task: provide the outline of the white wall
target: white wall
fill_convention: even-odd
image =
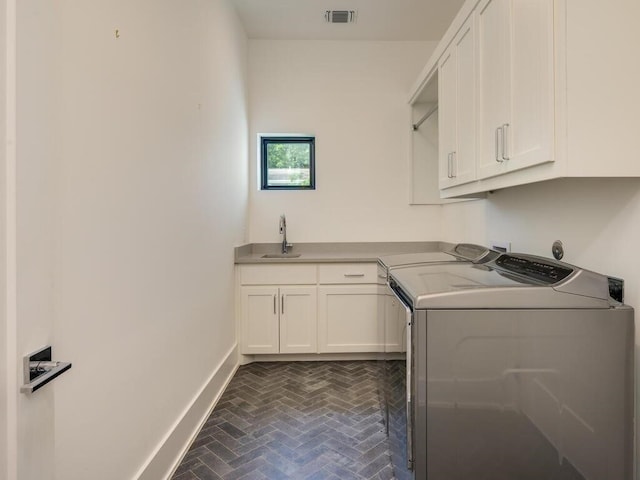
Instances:
[[[37,406],[51,414],[55,392],[55,421],[44,426],[47,433],[55,426],[55,473],[40,474],[29,463],[38,450],[22,449],[19,462],[20,478],[99,479],[133,479],[234,346],[233,246],[244,242],[247,213],[247,154],[246,37],[228,0],[61,1],[53,3],[39,0],[22,5],[18,17],[18,247],[18,284],[19,354],[50,341],[59,360],[73,361],[73,368],[33,397],[21,397],[22,441],[27,445]]]
[[[437,240],[440,236],[440,206],[409,206],[409,171],[408,156],[410,137],[408,91],[437,43],[430,42],[282,41],[250,40],[249,45],[250,137],[250,218],[249,237],[251,242],[279,242],[278,217],[285,212],[288,222],[288,239],[292,242]],[[316,136],[316,191],[258,191],[256,137],[258,133],[308,133]]]
[[[7,368],[9,359],[7,349],[8,345],[7,341],[6,282],[7,273],[6,256],[6,227],[7,185],[6,168],[7,170],[6,141],[6,78],[7,74],[6,57],[6,0],[1,0],[0,5],[0,146],[0,196],[0,479],[8,478],[8,441],[9,437],[8,422]]]
[[[453,203],[443,206],[442,231],[442,239],[456,243],[463,242],[477,243],[483,245],[487,244],[486,221],[486,200],[471,200],[458,203]],[[488,240],[496,240],[492,238]]]

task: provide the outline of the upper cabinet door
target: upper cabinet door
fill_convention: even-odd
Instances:
[[[478,178],[486,178],[553,160],[554,131],[553,0],[482,0],[476,11],[478,38],[479,115],[479,145]]]
[[[470,17],[463,25],[450,46],[440,59],[439,66],[439,146],[439,188],[444,188],[469,182],[476,179],[476,112],[475,39],[473,17]]]
[[[478,45],[478,87],[479,95],[478,178],[484,178],[506,172],[506,166],[502,157],[502,126],[509,123],[510,74],[509,76],[510,40],[509,0],[482,0],[476,10]]]
[[[457,94],[456,115],[457,137],[457,146],[456,153],[452,158],[452,168],[456,186],[476,179],[476,99],[475,32],[473,19],[471,16],[460,30],[454,41],[456,52],[456,62],[457,66],[456,73]]]
[[[514,127],[508,127],[505,136],[508,160],[507,167],[509,171],[527,167],[555,160],[554,135],[554,31],[553,0],[511,0],[511,55],[510,70],[511,80],[510,103],[510,122]]]
[[[450,47],[443,55],[439,61],[438,72],[438,134],[439,138],[438,142],[439,158],[439,188],[442,189],[454,185],[454,180],[452,174],[452,157],[455,153],[456,147],[456,112],[457,108],[456,95],[456,48]]]

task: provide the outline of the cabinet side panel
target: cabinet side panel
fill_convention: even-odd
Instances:
[[[638,113],[640,106],[640,57],[637,50],[640,43],[640,31],[637,24],[640,17],[640,3],[636,0],[610,0],[605,3],[597,0],[567,0],[567,47],[568,113],[569,137],[568,141],[569,171],[570,176],[640,176],[640,165],[637,152],[638,128]]]

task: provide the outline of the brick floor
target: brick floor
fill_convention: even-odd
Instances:
[[[177,480],[244,479],[347,480],[352,479],[389,480],[393,478],[378,394],[379,366],[373,361],[349,361],[345,362],[287,362],[257,363],[241,366],[172,478]]]

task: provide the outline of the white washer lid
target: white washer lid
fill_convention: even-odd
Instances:
[[[401,254],[389,255],[380,257],[378,262],[385,268],[389,269],[408,266],[432,263],[445,262],[455,262],[460,261],[454,256],[445,252],[423,252],[419,253]]]
[[[416,309],[441,308],[459,309],[538,308],[544,309],[555,308],[609,308],[609,302],[605,299],[560,291],[551,286],[540,285],[534,281],[528,283],[524,280],[516,280],[484,266],[465,263],[445,263],[398,269],[390,272],[391,283],[397,285]]]

